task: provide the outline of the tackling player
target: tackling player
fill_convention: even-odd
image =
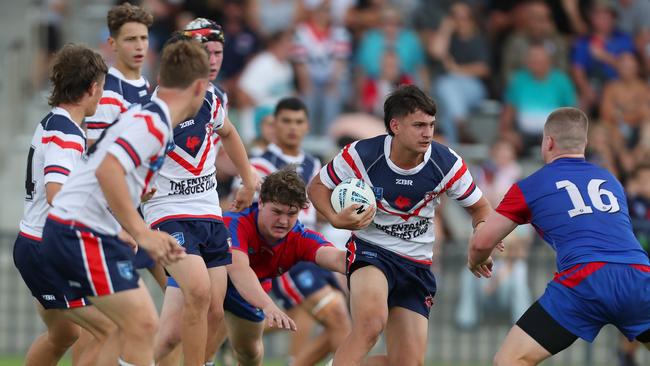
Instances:
[[[125,241],[133,241],[148,250],[155,259],[167,264],[183,259],[185,253],[175,238],[164,232],[150,229],[136,211],[141,197],[153,180],[173,142],[172,131],[180,122],[196,114],[201,106],[208,83],[209,65],[205,51],[196,41],[183,41],[165,47],[162,53],[158,92],[147,104],[131,108],[104,132],[102,136],[88,151],[86,160],[78,166],[55,199],[44,228],[43,239],[43,253],[56,271],[55,279],[68,299],[88,296],[95,306],[118,325],[121,339],[121,365],[150,365],[154,362],[153,345],[158,319],[153,301],[133,267],[131,248]]]
[[[545,240],[557,253],[558,272],[547,286],[545,293],[527,311],[510,330],[494,359],[494,365],[535,365],[570,346],[579,337],[591,343],[605,324],[614,324],[630,341],[636,339],[650,347],[650,260],[634,236],[628,211],[627,202],[622,186],[608,171],[585,161],[584,155],[587,142],[588,118],[583,112],[574,108],[560,108],[549,115],[545,124],[541,152],[546,165],[536,172],[513,185],[496,209],[472,236],[467,267],[478,277],[490,277],[492,264],[490,255],[495,245],[518,225],[531,223]]]
[[[223,320],[223,301],[227,284],[226,265],[231,263],[228,232],[223,223],[216,186],[216,149],[214,145],[217,138],[243,178],[244,186],[237,194],[232,206],[232,210],[241,210],[251,204],[255,190],[256,180],[249,163],[245,148],[235,128],[226,115],[226,103],[223,93],[210,83],[204,92],[204,101],[197,115],[182,122],[174,131],[174,149],[166,153],[168,158],[162,166],[157,184],[158,192],[142,206],[145,219],[153,228],[170,233],[186,249],[187,257],[165,267],[171,277],[165,296],[161,318],[161,329],[156,339],[155,353],[157,361],[166,356],[177,343],[182,341],[185,365],[200,365],[204,363],[208,335],[214,335],[218,326]],[[186,26],[181,35],[175,35],[168,44],[172,44],[183,37],[198,39],[207,51],[210,65],[210,80],[215,80],[221,66],[223,55],[224,36],[221,27],[212,21],[198,17]]]
[[[20,223],[20,231],[15,243],[13,254],[15,264],[35,299],[36,309],[48,330],[35,340],[25,356],[25,365],[51,365],[57,363],[79,335],[79,328],[66,318],[61,310],[72,307],[86,307],[78,312],[80,321],[92,321],[97,325],[89,330],[95,337],[91,337],[92,347],[97,349],[115,327],[109,319],[92,307],[87,307],[83,297],[66,297],[51,279],[51,269],[42,255],[43,228],[51,203],[81,158],[86,146],[85,134],[81,127],[84,118],[95,113],[107,71],[106,66],[100,55],[83,46],[68,44],[59,51],[54,60],[50,76],[53,88],[48,102],[53,108],[37,126],[28,152],[25,186],[26,193],[23,218]]]
[[[297,173],[289,167],[268,175],[262,184],[259,202],[241,212],[226,212],[225,221],[232,235],[233,263],[227,267],[229,280],[224,306],[228,336],[239,364],[243,366],[262,365],[263,349],[262,337],[265,317],[270,327],[295,330],[295,325],[291,319],[278,308],[268,294],[271,279],[289,270],[299,261],[314,262],[323,267],[333,271],[343,272],[345,267],[345,253],[335,248],[320,234],[304,227],[298,220],[298,214],[308,203],[305,191],[305,184]]]
[[[336,228],[355,230],[347,245],[347,269],[352,319],[352,331],[336,352],[333,363],[337,366],[360,365],[384,329],[388,355],[377,361],[394,365],[420,365],[424,363],[427,340],[428,317],[436,290],[436,281],[430,270],[434,238],[434,213],[440,197],[444,192],[464,207],[471,216],[473,227],[485,219],[490,211],[489,204],[475,184],[462,158],[448,147],[432,142],[436,109],[434,102],[416,86],[404,86],[390,94],[384,105],[384,120],[388,134],[355,142],[346,146],[312,181],[309,192],[312,203]],[[366,221],[366,214],[358,215],[354,213],[355,204],[337,214],[331,206],[330,197],[333,189],[343,180],[351,177],[362,179],[373,188],[376,198],[376,216]],[[374,213],[374,206],[370,207],[369,213]]]

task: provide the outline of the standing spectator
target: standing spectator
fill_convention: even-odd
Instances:
[[[381,79],[384,63],[377,61],[384,59],[385,53],[392,50],[397,57],[397,61],[399,68],[398,73],[412,80],[419,79],[419,84],[428,82],[425,60],[425,53],[416,33],[403,27],[399,11],[391,7],[386,7],[381,12],[381,27],[367,31],[360,44],[356,56],[357,70],[356,74],[357,82],[369,79],[374,80]]]
[[[255,137],[254,126],[254,111],[256,106],[273,106],[282,98],[295,94],[294,84],[294,73],[289,60],[291,53],[292,44],[291,33],[287,31],[280,31],[270,37],[267,50],[259,54],[252,59],[243,71],[238,81],[239,92],[237,97],[241,110],[240,123],[242,138],[247,142]]]
[[[552,19],[550,9],[544,1],[536,0],[524,5],[522,15],[525,19],[521,28],[515,30],[510,37],[506,40],[504,48],[502,52],[502,64],[501,71],[503,76],[503,80],[507,82],[515,71],[525,66],[525,57],[528,47],[533,43],[540,43],[546,48],[553,62],[553,66],[564,72],[568,72],[568,47],[563,37],[558,34]]]
[[[248,24],[245,12],[245,5],[242,1],[228,0],[224,6],[224,30],[227,35],[227,41],[224,47],[224,60],[219,77],[222,81],[221,83],[227,91],[232,91],[240,74],[249,60],[258,50],[260,46],[260,41],[257,35]]]
[[[561,71],[552,67],[552,62],[546,48],[540,44],[534,44],[529,46],[526,58],[526,68],[516,72],[507,85],[504,101],[505,105],[501,116],[500,127],[502,136],[506,136],[514,142],[517,150],[521,152],[524,147],[538,145],[541,138],[546,118],[554,109],[565,106],[574,106],[576,102],[576,95],[574,87],[567,75]]]
[[[580,103],[583,109],[589,110],[595,106],[604,83],[619,76],[615,68],[616,56],[626,52],[634,52],[634,43],[628,34],[616,30],[615,25],[616,9],[609,0],[595,0],[590,10],[591,29],[589,34],[578,39],[574,45],[572,53],[572,74],[578,88],[580,99]]]
[[[481,79],[487,77],[489,72],[489,58],[487,46],[487,40],[483,37],[469,5],[464,2],[457,2],[450,8],[450,14],[443,22],[429,49],[434,58],[442,63],[445,73],[437,78],[434,93],[437,96],[440,108],[440,125],[449,143],[459,142],[459,128],[462,133],[472,108],[476,107],[486,97],[486,90]]]
[[[350,46],[349,35],[344,28],[332,25],[330,4],[329,0],[305,0],[306,21],[298,25],[295,32],[294,59],[299,90],[311,114],[310,117],[316,134],[322,134],[326,131],[327,127],[340,113],[343,101],[343,87],[347,70],[347,60],[350,54]]]

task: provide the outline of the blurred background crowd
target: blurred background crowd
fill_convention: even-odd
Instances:
[[[473,167],[473,175],[492,204],[496,206],[511,184],[541,165],[538,149],[546,116],[559,106],[579,106],[591,117],[588,159],[607,168],[624,183],[630,198],[630,212],[639,239],[647,250],[650,233],[650,84],[650,0],[160,0],[130,0],[151,10],[155,20],[150,30],[150,48],[144,73],[154,86],[158,55],[168,36],[199,15],[222,24],[226,38],[224,60],[217,82],[229,95],[229,115],[253,153],[273,141],[272,113],[275,103],[285,96],[300,96],[310,109],[310,130],[304,148],[327,161],[338,148],[351,141],[384,133],[383,98],[400,84],[415,84],[428,91],[437,103],[436,139],[455,148]],[[464,268],[463,257],[470,226],[454,205],[441,205],[437,241],[454,244],[458,260],[444,277],[456,289],[447,301],[455,303],[448,312],[455,330],[476,329],[488,309],[502,309],[507,322],[515,321],[539,294],[552,271],[552,260],[539,264],[544,250],[529,228],[522,228],[506,239],[508,250],[499,258],[493,280],[477,281]],[[82,41],[101,50],[110,65],[113,57],[106,41],[108,34],[102,12],[123,1],[40,0],[27,7],[29,39],[37,45],[28,60],[4,58],[2,71],[12,73],[12,65],[29,63],[28,79],[15,81],[6,75],[2,87],[19,95],[3,98],[5,108],[15,101],[29,112],[4,112],[4,118],[25,120],[22,128],[11,127],[9,135],[31,134],[40,112],[46,109],[48,59],[67,41]],[[21,197],[13,197],[0,220],[0,227],[10,231],[20,218]],[[20,163],[3,163],[17,183],[0,179],[8,196],[16,195],[24,167],[20,149]],[[232,178],[226,160],[219,166],[220,195],[227,198]],[[5,49],[15,53],[26,47],[19,37],[5,39]],[[438,275],[445,273],[439,260],[433,269]],[[608,349],[614,350],[618,340],[613,336]],[[83,12],[86,21],[80,25],[77,20]],[[613,360],[617,351],[604,351]],[[453,334],[453,343],[461,340]]]

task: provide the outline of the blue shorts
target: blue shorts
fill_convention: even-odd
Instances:
[[[650,329],[650,266],[596,262],[574,266],[556,275],[553,281],[548,284],[545,292],[539,300],[540,305],[561,325],[575,335],[587,341],[592,342],[602,327],[607,324],[614,324],[630,341],[645,331]]]
[[[139,276],[134,268],[132,248],[117,237],[100,234],[81,224],[61,219],[49,215],[44,228],[42,253],[53,268],[53,281],[67,298],[75,299],[87,296],[103,296],[127,290],[138,288]]]
[[[133,262],[135,269],[147,269],[155,267],[156,263],[153,259],[144,248],[139,247],[134,257]]]
[[[390,251],[364,241],[353,236],[347,244],[347,269],[348,287],[350,283],[350,277],[355,270],[367,266],[373,266],[381,270],[386,277],[388,284],[388,308],[401,307],[415,312],[428,318],[437,288],[435,278],[428,265],[410,260]]]
[[[280,276],[273,279],[272,291],[274,295],[279,301],[283,308],[287,310],[301,304],[303,300],[324,287],[329,285],[336,289],[340,289],[337,281],[333,273],[310,262],[299,262],[288,271]]]
[[[63,309],[79,307],[89,304],[84,298],[69,301],[54,281],[55,275],[52,268],[42,255],[42,247],[41,242],[19,234],[15,242],[13,250],[13,257],[15,265],[33,297],[37,299],[42,306],[46,309]]]
[[[240,318],[259,323],[265,319],[264,312],[260,309],[255,307],[246,301],[238,292],[232,282],[228,279],[227,289],[224,301],[224,310]]]
[[[201,256],[205,263],[207,268],[210,268],[227,265],[232,263],[232,256],[230,248],[230,236],[228,231],[223,222],[219,221],[198,220],[176,221],[169,220],[158,224],[155,228],[166,232],[177,239],[178,243],[186,249],[186,253]]]

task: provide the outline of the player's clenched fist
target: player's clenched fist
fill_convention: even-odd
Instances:
[[[139,245],[146,249],[153,259],[160,262],[163,265],[167,265],[175,262],[185,257],[185,249],[179,245],[176,239],[165,232],[159,231],[147,230],[136,239]]]
[[[362,212],[358,213],[359,208],[363,206],[359,204],[353,204],[353,205],[346,207],[332,218],[332,225],[337,228],[351,230],[360,230],[368,226],[372,221],[375,215],[376,207],[372,205]]]

